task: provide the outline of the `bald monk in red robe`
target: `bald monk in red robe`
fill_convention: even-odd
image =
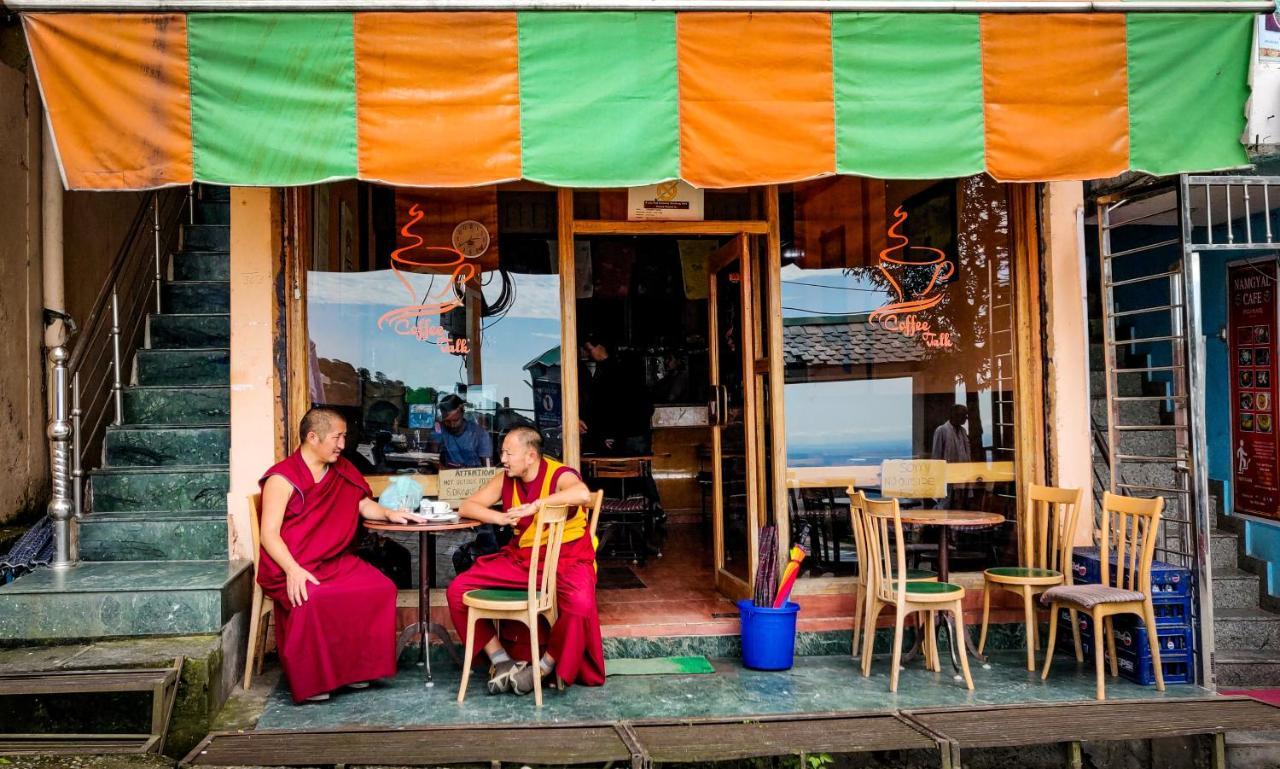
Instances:
[[[551,676],[553,672],[568,684],[603,685],[606,676],[596,597],[595,551],[588,529],[587,505],[592,497],[577,471],[542,455],[540,434],[531,428],[518,427],[506,435],[500,457],[504,471],[462,504],[461,515],[488,523],[515,526],[515,536],[501,551],[478,559],[472,567],[456,577],[447,589],[447,600],[456,631],[465,644],[468,611],[462,596],[470,590],[489,588],[526,590],[537,510],[546,505],[579,506],[567,522],[557,570],[557,617],[540,660],[530,660],[528,634],[519,623],[505,623],[502,630],[507,646],[489,621],[477,623],[475,644],[490,657],[488,689],[491,694],[508,691],[523,695],[533,690],[533,675]],[[503,513],[491,509],[500,503]]]
[[[304,437],[299,449],[262,476],[261,557],[257,579],[265,594],[275,602],[276,634],[279,657],[295,702],[328,700],[330,692],[344,686],[363,688],[375,679],[396,675],[396,586],[382,573],[350,552],[361,517],[398,523],[423,520],[414,514],[386,509],[375,501],[362,475],[341,455],[346,439],[346,421],[334,410],[313,407],[302,419],[299,433]]]

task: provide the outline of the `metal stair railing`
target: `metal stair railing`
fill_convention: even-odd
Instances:
[[[124,368],[144,342],[147,314],[161,311],[163,281],[168,271],[168,258],[184,221],[183,212],[192,213],[190,188],[154,191],[146,194],[114,259],[84,323],[72,327],[74,342],[69,352],[63,345],[48,351],[51,371],[49,436],[51,444],[52,497],[49,507],[55,545],[53,568],[67,568],[78,562],[75,527],[85,511],[84,479],[87,458],[102,453],[107,426],[123,422],[123,389],[128,378]]]

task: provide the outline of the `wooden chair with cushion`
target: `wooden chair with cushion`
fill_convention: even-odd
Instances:
[[[627,483],[640,481],[650,473],[648,460],[636,458],[620,458],[614,459],[596,458],[591,461],[590,470],[591,479],[597,483],[605,481],[616,481],[619,496],[604,498],[602,512],[614,524],[613,531],[620,531],[627,536],[627,550],[618,550],[611,544],[611,553],[634,561],[642,566],[646,564],[653,526],[654,501],[643,493],[627,494]]]
[[[554,624],[556,617],[555,597],[557,584],[557,568],[569,506],[560,505],[540,507],[533,525],[535,533],[533,542],[526,590],[504,589],[479,589],[466,592],[463,596],[464,605],[468,607],[466,639],[462,678],[457,698],[458,703],[464,702],[474,654],[475,624],[480,619],[495,621],[508,620],[524,623],[529,629],[531,664],[537,665],[542,656],[538,643],[538,621],[540,616],[546,616],[549,623]],[[542,706],[541,676],[533,675],[536,706]],[[541,576],[538,568],[540,552],[545,552]]]
[[[260,521],[261,493],[256,493],[248,496],[254,574],[250,621],[243,685],[245,689],[250,688],[252,676],[262,672],[267,636],[274,607],[273,599],[265,596],[257,580],[261,556],[260,537]]]
[[[984,571],[984,590],[982,627],[978,648],[981,655],[987,638],[991,594],[998,589],[1022,595],[1025,616],[1027,669],[1036,670],[1035,651],[1040,648],[1035,597],[1055,586],[1072,584],[1071,558],[1082,490],[1030,485],[1026,494],[1027,506],[1022,528],[1022,565],[990,568]],[[1070,611],[1077,660],[1083,662],[1076,609]]]
[[[871,617],[869,605],[874,588],[875,570],[872,565],[869,546],[867,542],[868,530],[865,495],[850,485],[846,490],[850,501],[850,519],[854,537],[855,553],[859,570],[855,583],[855,607],[852,631],[851,651],[853,659],[858,659],[862,653],[860,639],[863,632],[871,636],[873,646],[876,617]],[[937,574],[933,571],[907,569],[907,581],[937,581]],[[864,676],[869,673],[869,668],[864,664]]]
[[[1101,579],[1099,584],[1062,585],[1051,588],[1041,595],[1040,601],[1051,606],[1049,637],[1042,680],[1048,677],[1052,662],[1059,608],[1066,607],[1091,613],[1095,639],[1096,699],[1105,700],[1103,635],[1111,662],[1111,676],[1119,675],[1110,617],[1129,613],[1139,615],[1146,626],[1157,691],[1165,691],[1151,590],[1151,569],[1157,533],[1164,504],[1164,497],[1146,498],[1125,497],[1106,492],[1103,499],[1100,553]]]
[[[940,671],[940,662],[936,647],[935,616],[938,611],[951,611],[954,617],[956,637],[964,637],[963,599],[965,592],[962,586],[938,581],[912,581],[897,577],[908,573],[901,518],[897,499],[878,501],[865,499],[861,502],[864,507],[866,527],[865,536],[871,555],[871,563],[875,570],[875,583],[868,606],[867,627],[871,627],[882,608],[891,604],[896,610],[889,690],[896,693],[901,659],[903,628],[907,615],[917,612],[925,613],[926,623],[923,647],[930,670]],[[864,635],[862,664],[864,675],[869,674],[874,633]],[[967,654],[959,653],[964,681],[969,690],[974,689],[969,669]]]

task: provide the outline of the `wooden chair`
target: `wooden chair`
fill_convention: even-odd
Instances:
[[[991,594],[997,589],[1022,595],[1026,630],[1026,659],[1028,671],[1036,670],[1035,651],[1040,648],[1035,597],[1055,586],[1072,584],[1071,558],[1082,490],[1030,485],[1026,494],[1027,506],[1022,527],[1022,565],[990,568],[984,571],[983,619],[978,649],[981,654],[987,637]],[[1077,660],[1083,661],[1076,610],[1071,608],[1070,613]]]
[[[243,689],[249,689],[254,672],[261,675],[268,630],[274,607],[273,599],[265,596],[257,580],[261,556],[260,537],[260,519],[261,493],[256,493],[248,496],[250,511],[250,524],[254,573],[250,623],[243,684]]]
[[[599,519],[602,507],[604,495],[603,490],[598,490],[592,493],[592,500],[590,504],[589,523],[588,532],[593,544],[593,548],[598,548],[599,541],[597,532],[598,532]]]
[[[590,462],[590,476],[594,482],[617,481],[619,497],[604,499],[603,513],[611,518],[626,533],[629,550],[621,552],[624,557],[628,556],[642,566],[646,565],[653,525],[654,501],[646,495],[627,494],[627,482],[641,480],[651,473],[649,460],[637,458],[592,458]],[[636,531],[639,527],[639,544],[636,543]],[[637,501],[637,496],[643,497],[643,503]]]
[[[867,540],[868,525],[866,514],[866,496],[851,485],[846,490],[850,503],[850,518],[854,537],[855,553],[859,571],[855,583],[855,608],[852,631],[851,653],[854,660],[861,656],[860,635],[864,632],[870,635],[874,646],[875,624],[876,618],[870,615],[870,599],[874,589],[875,573]],[[937,581],[937,574],[933,571],[907,569],[907,581]],[[864,676],[870,672],[864,665]]]
[[[963,600],[965,592],[963,587],[951,583],[902,580],[897,576],[907,574],[905,546],[898,502],[896,498],[879,501],[863,499],[866,527],[866,541],[871,552],[871,562],[875,570],[875,583],[868,606],[867,627],[871,627],[883,607],[892,603],[896,609],[890,680],[890,692],[896,692],[901,659],[903,627],[907,614],[922,612],[927,619],[923,647],[929,668],[938,672],[941,668],[936,646],[935,617],[937,611],[948,610],[954,615],[956,638],[964,638]],[[874,633],[866,633],[863,640],[862,662],[864,677],[869,674]],[[964,679],[968,690],[974,689],[969,669],[967,656],[962,649],[959,655]]]
[[[521,622],[529,628],[531,664],[538,665],[542,655],[538,643],[538,621],[540,616],[545,616],[552,625],[556,619],[555,601],[558,563],[569,507],[564,505],[540,507],[534,523],[535,531],[529,568],[527,590],[501,589],[480,589],[464,592],[463,601],[468,608],[465,653],[462,678],[457,698],[458,703],[464,702],[474,654],[475,624],[479,619],[496,621],[509,620]],[[535,705],[542,706],[541,675],[534,674]],[[542,573],[539,579],[539,560],[540,548],[545,548]]]
[[[1052,661],[1059,608],[1063,606],[1089,612],[1092,618],[1095,637],[1096,700],[1105,700],[1103,634],[1111,661],[1111,676],[1119,675],[1110,616],[1129,613],[1139,615],[1146,626],[1157,691],[1165,690],[1151,591],[1151,564],[1164,501],[1163,497],[1145,498],[1123,497],[1106,492],[1103,497],[1100,553],[1101,579],[1099,584],[1063,585],[1051,588],[1042,595],[1040,601],[1051,605],[1049,637],[1042,680],[1048,677]],[[1109,557],[1113,552],[1114,565]]]

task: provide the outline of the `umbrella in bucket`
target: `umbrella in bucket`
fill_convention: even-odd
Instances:
[[[801,564],[808,553],[808,548],[801,544],[795,544],[790,550],[790,560],[784,569],[777,595],[772,604],[773,608],[782,608],[788,600],[799,572]]]
[[[769,524],[761,529],[759,543],[759,553],[757,573],[753,594],[753,605],[766,608],[772,606],[772,600],[778,575],[777,554],[777,530],[775,525]]]

